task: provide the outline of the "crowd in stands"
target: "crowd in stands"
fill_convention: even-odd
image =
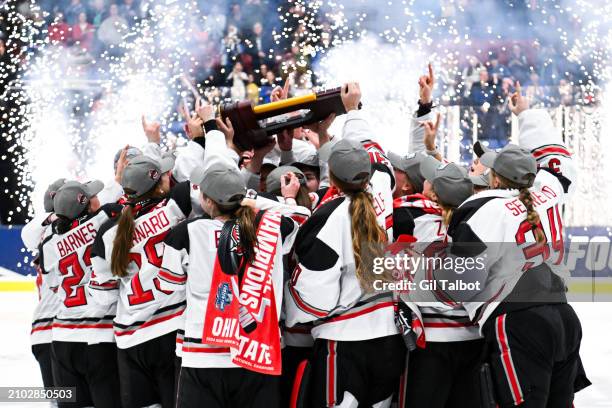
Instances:
[[[569,46],[558,33],[577,34],[581,23],[575,19],[563,21],[546,7],[553,7],[537,0],[511,8],[505,2],[465,0],[461,2],[441,0],[436,15],[469,32],[471,46],[462,42],[456,46],[456,58],[442,63],[436,98],[441,105],[461,105],[464,155],[469,160],[475,128],[478,133],[477,137],[495,147],[504,145],[510,132],[510,113],[507,102],[508,96],[514,92],[514,81],[519,81],[534,106],[552,107],[596,104],[599,98],[586,86],[592,67],[588,61],[570,63],[564,54]],[[256,103],[268,103],[274,87],[285,80],[292,71],[291,95],[299,95],[317,85],[317,78],[310,68],[323,53],[311,51],[331,48],[342,36],[329,13],[314,12],[307,1],[289,0],[197,0],[197,5],[203,17],[184,20],[190,25],[188,44],[193,57],[186,63],[191,63],[192,81],[218,102],[223,99],[249,99]],[[65,50],[82,68],[82,79],[100,79],[100,65],[108,63],[126,51],[120,44],[127,32],[152,16],[155,0],[43,0],[35,2],[42,12],[34,13],[28,1],[15,1],[21,13],[37,21],[39,39]],[[13,39],[9,40],[11,30],[5,7],[0,13],[0,94],[4,94],[8,84],[16,78],[21,67],[8,57],[19,53],[19,39],[14,28]],[[361,27],[373,30],[384,30],[380,18],[385,11],[369,9]],[[449,31],[441,29],[430,34],[437,41],[447,41]],[[415,19],[414,36],[426,29],[422,19]],[[507,19],[488,19],[485,14],[496,11]],[[170,129],[180,128],[178,120]],[[356,23],[348,18],[346,26]],[[176,106],[182,104],[177,95]]]
[[[556,33],[563,29],[576,31],[576,21],[560,21],[550,11],[543,25],[523,23],[528,29],[517,25],[519,21],[534,22],[537,13],[545,14],[547,4],[534,1],[531,7],[513,7],[511,11],[503,2],[476,2],[467,0],[460,3],[446,0],[439,2],[439,18],[451,19],[476,38],[472,52],[462,43],[462,60],[452,62],[442,78],[439,97],[442,104],[456,104],[479,107],[485,112],[491,107],[501,111],[514,82],[518,80],[527,88],[527,94],[535,104],[546,106],[581,104],[592,102],[577,85],[586,83],[585,69],[568,63],[566,58],[561,58],[564,44]],[[192,68],[193,80],[206,88],[219,88],[220,96],[235,99],[251,99],[256,103],[268,102],[272,88],[283,80],[289,71],[297,71],[296,88],[310,89],[317,82],[310,69],[312,58],[318,58],[321,53],[311,53],[313,49],[330,48],[337,33],[333,31],[333,19],[324,12],[312,13],[302,1],[260,0],[207,1],[199,0],[197,4],[204,18],[185,20],[191,26],[189,42],[195,64]],[[89,69],[83,69],[84,77],[99,75],[97,67],[110,59],[99,56],[121,56],[124,50],[121,45],[128,31],[153,14],[155,2],[151,0],[43,0],[37,3],[42,13],[31,13],[32,18],[40,19],[41,33],[51,44],[69,48],[74,57]],[[494,19],[479,19],[481,8],[493,5],[500,11],[507,11],[509,22],[503,25]],[[7,20],[0,17],[0,58],[6,58]],[[364,27],[376,30],[379,19],[368,17],[363,23]],[[512,40],[491,40],[493,34],[503,34]],[[441,29],[436,35],[440,38],[448,33]],[[377,15],[371,9],[368,16]]]

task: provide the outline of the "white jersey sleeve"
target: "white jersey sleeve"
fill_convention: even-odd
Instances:
[[[198,143],[190,140],[185,147],[181,148],[178,152],[172,174],[175,180],[182,182],[189,180],[189,178],[194,169],[200,166],[204,163],[204,153],[205,149]]]
[[[101,305],[112,305],[117,302],[119,294],[119,278],[113,275],[111,269],[111,256],[112,252],[107,250],[110,248],[104,244],[104,237],[108,230],[116,226],[117,218],[113,218],[102,225],[93,245],[91,257],[92,269],[92,275],[87,288],[90,295],[93,301]]]
[[[524,111],[518,116],[519,126],[519,146],[529,150],[536,159],[540,169],[547,169],[555,174],[564,178],[565,192],[569,198],[574,192],[576,187],[577,175],[576,167],[570,153],[562,139],[561,133],[559,129],[555,127],[550,116],[546,110],[542,109],[529,109]]]
[[[32,251],[36,250],[42,239],[45,232],[49,225],[47,222],[52,213],[39,213],[21,229],[21,237],[25,247],[29,250]]]

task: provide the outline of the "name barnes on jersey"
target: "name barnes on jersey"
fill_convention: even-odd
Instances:
[[[57,242],[57,248],[61,258],[77,250],[83,246],[92,243],[95,239],[97,231],[93,223],[89,222],[67,233],[63,239]]]

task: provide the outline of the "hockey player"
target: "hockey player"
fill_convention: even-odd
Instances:
[[[553,407],[572,406],[574,392],[590,384],[584,374],[579,355],[581,332],[580,322],[565,297],[565,286],[560,278],[550,270],[563,260],[563,232],[561,220],[561,206],[565,203],[571,188],[573,173],[569,154],[555,165],[538,169],[534,155],[519,146],[507,145],[499,153],[487,152],[480,157],[482,164],[491,169],[490,182],[491,189],[475,195],[462,204],[453,215],[448,232],[453,241],[449,256],[470,257],[485,257],[486,274],[467,272],[460,279],[481,283],[480,290],[467,292],[451,291],[446,293],[456,299],[471,300],[465,306],[473,320],[478,322],[487,344],[487,359],[495,392],[495,402],[501,407]],[[542,117],[527,111],[527,103],[518,90],[510,99],[510,108],[522,121],[520,140],[526,136],[524,132],[541,135],[546,132],[548,140],[554,139],[550,120],[542,121]],[[441,271],[436,279],[453,279],[452,274]],[[556,146],[553,152],[568,151],[562,146]],[[537,118],[539,122],[530,121]]]
[[[283,257],[292,247],[298,224],[273,210],[283,204],[261,198],[247,199],[246,184],[235,164],[219,157],[217,163],[193,173],[192,182],[200,186],[202,207],[211,219],[200,218],[181,223],[172,230],[165,240],[166,245],[162,267],[158,275],[162,289],[186,292],[185,333],[182,351],[182,363],[176,407],[279,407],[279,375],[281,371],[280,338],[278,322],[282,305]],[[283,197],[294,199],[300,186],[296,177],[283,180]],[[307,208],[293,207],[304,216],[310,214]],[[256,212],[253,207],[264,211]]]
[[[116,352],[112,328],[115,306],[100,306],[93,302],[86,290],[86,286],[91,276],[91,251],[95,237],[101,225],[120,211],[120,206],[111,203],[101,207],[96,194],[102,190],[103,183],[95,181],[85,184],[69,180],[58,189],[53,199],[53,208],[57,219],[52,223],[53,233],[43,240],[40,247],[40,263],[43,274],[53,274],[57,282],[57,293],[61,303],[53,321],[52,336],[52,363],[54,387],[76,387],[76,403],[59,402],[59,407],[115,407],[119,406],[119,385],[117,377]]]
[[[390,292],[374,292],[373,282],[381,277],[373,273],[368,261],[392,236],[392,192],[395,182],[390,164],[377,144],[370,140],[372,133],[358,109],[360,93],[358,84],[352,83],[342,87],[343,102],[348,113],[342,140],[333,144],[329,141],[319,153],[328,160],[332,187],[339,193],[321,205],[301,228],[297,238],[295,251],[298,263],[286,288],[286,303],[287,325],[291,327],[296,323],[315,322],[312,334],[315,339],[308,386],[303,382],[309,406],[323,407],[389,406],[402,371],[406,348],[394,322],[394,303]]]
[[[191,214],[190,182],[177,183],[170,191],[168,171],[174,167],[174,161],[170,156],[159,162],[142,154],[131,159],[124,172],[121,181],[127,200],[120,216],[109,221],[102,226],[95,240],[92,252],[93,276],[89,283],[89,293],[99,305],[117,305],[117,312],[114,321],[114,332],[118,350],[118,360],[122,407],[135,408],[160,403],[164,408],[173,406],[175,393],[175,355],[177,330],[182,328],[182,316],[185,306],[184,294],[162,290],[156,276],[162,262],[164,251],[163,241],[170,229]]]
[[[311,208],[312,204],[309,194],[308,188],[306,186],[306,178],[303,172],[294,166],[280,166],[270,172],[266,180],[266,192],[274,197],[282,196],[281,193],[281,189],[282,183],[286,175],[291,174],[295,175],[300,185],[298,193],[295,199],[298,205],[307,208]]]
[[[420,282],[429,279],[426,268],[421,268],[414,276],[413,282],[419,289],[402,295],[418,317],[420,326],[424,328],[424,338],[426,343],[410,352],[409,361],[405,378],[405,407],[422,406],[434,407],[469,406],[479,406],[480,398],[477,382],[477,372],[483,345],[478,329],[470,320],[466,310],[459,304],[439,301],[435,291],[429,291],[420,286]],[[466,169],[453,163],[444,164],[428,155],[421,160],[420,171],[425,176],[424,189],[424,196],[428,198],[421,201],[421,211],[429,211],[428,215],[415,218],[420,228],[415,228],[416,248],[429,257],[429,247],[445,239],[447,227],[452,214],[461,203],[473,194],[473,186]],[[414,209],[417,203],[413,200],[408,202]],[[400,395],[400,404],[404,397]]]
[[[59,298],[55,293],[57,289],[57,280],[55,274],[43,273],[40,263],[40,257],[37,257],[34,263],[37,271],[37,277],[36,282],[38,291],[39,301],[34,312],[31,332],[32,352],[39,364],[44,387],[53,387],[53,378],[51,358],[52,328],[54,319],[60,306]],[[49,227],[56,217],[53,213],[53,199],[58,189],[67,181],[62,178],[50,184],[44,195],[44,204],[45,216],[43,220],[35,219],[22,230],[22,238],[27,249],[35,251],[42,240],[52,233]],[[37,229],[37,224],[44,229],[29,233],[26,228]]]

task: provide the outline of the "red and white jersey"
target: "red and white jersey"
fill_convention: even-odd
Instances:
[[[311,332],[314,338],[352,341],[369,339],[397,334],[398,330],[394,321],[394,302],[391,292],[381,292],[372,296],[364,294],[355,273],[355,258],[351,242],[352,232],[349,211],[350,197],[342,195],[325,200],[301,227],[296,240],[295,253],[298,263],[286,287],[285,300],[286,326],[292,327],[296,324],[314,322],[315,326]],[[395,186],[394,174],[390,163],[377,143],[371,140],[373,133],[359,111],[350,111],[344,124],[343,138],[360,141],[369,154],[372,165],[372,174],[368,190],[372,195],[378,223],[387,233],[390,243],[393,238],[393,202],[392,193]]]
[[[446,228],[443,222],[441,208],[434,202],[430,200],[423,194],[413,194],[396,198],[393,203],[394,211],[394,217],[398,218],[402,218],[400,214],[405,211],[409,213],[414,222],[414,228],[411,234],[418,242],[429,243],[439,241],[444,239],[446,235]]]
[[[575,190],[575,185],[574,181],[578,178],[575,164],[572,159],[572,155],[563,141],[560,129],[556,128],[548,112],[544,109],[529,109],[524,111],[518,116],[519,134],[519,146],[530,151],[536,160],[539,168],[547,168],[553,172],[563,176],[572,182],[568,188],[568,195],[571,196]]]
[[[412,302],[410,296],[403,294],[402,298],[416,313],[423,326],[426,342],[441,342],[462,341],[480,338],[477,326],[470,321],[467,311],[461,305],[449,306],[436,301],[416,301]],[[443,222],[441,207],[422,194],[416,194],[396,198],[394,202],[394,217],[398,218],[399,212],[408,211],[414,219],[414,230],[413,235],[416,241],[412,247],[419,253],[423,253],[431,243],[443,241],[446,237],[446,227]],[[425,272],[423,268],[415,273],[413,282],[417,283],[425,278]],[[418,294],[427,299],[429,294],[424,294],[420,288]],[[432,300],[436,297],[431,295]]]
[[[478,300],[463,303],[473,321],[478,321],[481,326],[503,300],[512,293],[519,280],[527,271],[543,264],[556,265],[562,263],[564,252],[561,207],[565,202],[569,184],[568,179],[548,169],[542,169],[538,171],[533,187],[530,190],[534,206],[540,218],[541,227],[546,237],[546,245],[537,245],[531,224],[526,220],[526,208],[519,199],[519,190],[487,190],[474,195],[463,203],[454,213],[448,232],[452,239],[451,254],[456,243],[469,243],[471,253],[459,255],[477,257],[486,252],[486,256],[482,256],[485,266],[484,270],[470,275],[466,273],[464,280],[479,282],[482,290],[471,298]],[[438,279],[446,279],[443,273]]]
[[[223,221],[198,218],[186,221],[173,228],[165,240],[166,246],[162,266],[158,276],[162,289],[180,292],[186,296],[187,304],[185,314],[185,322],[181,354],[183,366],[200,368],[217,367],[238,367],[232,363],[229,349],[205,344],[202,340],[206,310],[209,296],[217,296],[210,292],[218,242],[223,225]],[[281,232],[278,244],[282,250],[277,250],[272,277],[276,303],[276,309],[280,318],[283,288],[283,256],[290,252],[299,225],[289,217],[281,216]],[[259,197],[256,204],[259,209],[282,209],[286,214],[288,207],[279,203]],[[302,207],[292,206],[296,213],[307,216],[310,211]]]
[[[63,234],[53,234],[42,243],[40,252],[42,272],[46,274],[53,274],[54,278],[49,281],[53,286],[57,280],[57,292],[60,302],[60,307],[53,322],[52,333],[52,340],[57,341],[97,343],[106,342],[114,342],[112,323],[115,313],[115,305],[100,305],[92,301],[86,289],[91,276],[91,252],[94,241],[101,226],[120,211],[121,207],[115,204],[107,204],[95,213],[81,218],[74,221],[71,229]]]
[[[34,261],[37,273],[36,283],[39,301],[34,311],[32,320],[31,341],[32,344],[39,344],[50,343],[52,340],[52,333],[53,321],[58,312],[61,303],[59,298],[56,294],[58,287],[58,280],[56,274],[43,273],[43,270],[40,265],[40,257]],[[51,228],[46,228],[44,232],[46,235],[40,245],[51,236]]]
[[[89,293],[99,305],[118,305],[114,321],[114,333],[118,348],[128,348],[177,330],[183,327],[182,316],[185,306],[184,293],[163,290],[157,277],[164,255],[164,240],[170,229],[186,219],[191,211],[190,191],[191,187],[188,181],[174,185],[169,198],[148,200],[134,205],[135,225],[127,277],[120,278],[113,275],[111,269],[111,259],[114,241],[117,231],[117,217],[103,226],[94,244],[92,259],[94,273],[88,287]]]

